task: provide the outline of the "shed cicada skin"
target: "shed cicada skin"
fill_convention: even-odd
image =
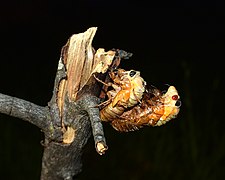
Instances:
[[[129,110],[124,112],[119,118],[112,120],[111,124],[115,130],[123,132],[133,131],[141,128],[144,126],[160,126],[164,124],[172,119],[176,117],[179,112],[180,102],[180,98],[176,89],[174,86],[170,86],[167,91],[166,93],[163,93],[157,89],[154,88],[144,92],[143,97],[140,104],[138,104]]]
[[[121,116],[124,112],[126,110],[134,106],[140,102],[142,98],[142,96],[145,90],[145,83],[144,79],[140,76],[140,72],[134,70],[126,71],[123,69],[117,69],[115,70],[110,72],[109,74],[112,81],[111,85],[113,89],[107,92],[108,99],[105,104],[103,102],[104,106],[100,111],[100,117],[102,121],[111,121]]]

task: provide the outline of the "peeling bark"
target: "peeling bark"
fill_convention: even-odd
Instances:
[[[102,125],[99,115],[99,109],[97,105],[101,102],[99,98],[103,85],[96,81],[95,77],[104,81],[108,68],[116,68],[120,63],[121,58],[132,55],[121,50],[111,50],[106,52],[101,48],[95,51],[91,44],[97,28],[93,27],[82,33],[76,34],[70,37],[67,43],[62,49],[55,80],[52,98],[46,107],[42,107],[18,98],[0,94],[0,112],[12,116],[25,120],[39,127],[45,136],[43,145],[44,149],[42,164],[41,180],[72,180],[74,176],[81,172],[82,168],[82,164],[81,160],[83,149],[90,136],[93,135],[96,150],[100,155],[104,154],[107,149],[106,142]]]
[[[103,154],[107,148],[102,125],[99,116],[99,110],[97,107],[99,101],[98,97],[100,93],[101,87],[92,76],[96,71],[97,64],[103,59],[100,58],[96,60],[94,57],[94,50],[91,44],[95,33],[97,29],[95,28],[89,28],[86,32],[78,34],[72,36],[62,50],[55,81],[54,89],[52,98],[49,104],[50,113],[56,127],[60,127],[63,134],[60,141],[55,141],[46,137],[45,140],[45,146],[42,164],[41,180],[50,179],[71,179],[81,171],[82,161],[81,163],[82,150],[91,134],[91,125],[95,142],[97,148],[99,143],[103,145],[100,150],[96,149],[99,154]],[[108,56],[113,60],[113,54]]]

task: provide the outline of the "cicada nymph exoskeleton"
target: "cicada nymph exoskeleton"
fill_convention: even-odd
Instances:
[[[144,79],[140,76],[140,72],[134,70],[126,71],[123,69],[116,69],[118,70],[111,71],[109,74],[112,81],[112,82],[108,84],[111,85],[113,89],[108,91],[107,93],[108,99],[104,105],[102,109],[101,107],[100,116],[102,121],[111,121],[120,117],[124,112],[125,111],[139,103],[145,90],[145,83]]]
[[[166,93],[163,93],[157,89],[154,88],[144,92],[143,97],[140,104],[138,104],[129,110],[124,112],[119,118],[112,120],[111,125],[118,131],[124,132],[133,131],[141,128],[144,126],[160,126],[171,120],[171,119],[176,117],[179,112],[179,108],[181,104],[180,102],[180,98],[176,89],[174,86],[170,86],[167,91]]]

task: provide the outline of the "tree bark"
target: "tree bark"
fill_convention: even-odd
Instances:
[[[99,110],[97,106],[100,103],[98,98],[101,88],[100,84],[96,82],[95,78],[93,78],[93,74],[99,72],[104,73],[103,66],[98,67],[99,63],[103,65],[105,60],[96,57],[103,54],[94,54],[95,52],[91,44],[97,28],[89,28],[86,32],[77,34],[71,36],[66,45],[62,49],[61,55],[56,76],[52,100],[49,103],[50,115],[54,121],[52,126],[56,129],[60,129],[62,133],[61,139],[53,139],[47,136],[45,138],[45,146],[42,163],[42,167],[41,180],[54,179],[54,180],[61,179],[71,179],[81,171],[82,164],[81,159],[83,148],[91,134],[91,126],[96,146],[96,149],[99,154],[103,154],[107,148],[102,125],[99,116]],[[114,54],[109,53],[109,57],[113,60]],[[104,57],[108,55],[104,53]]]
[[[35,125],[41,129],[45,135],[44,144],[43,142],[44,150],[42,164],[41,180],[62,180],[60,179],[71,180],[82,170],[82,165],[81,158],[83,149],[92,133],[94,139],[97,152],[101,155],[105,153],[107,147],[102,125],[99,116],[99,110],[97,105],[100,103],[99,96],[102,86],[93,76],[94,75],[103,80],[108,69],[113,63],[113,61],[116,51],[111,51],[105,52],[104,49],[98,49],[96,52],[92,46],[92,41],[97,29],[98,28],[93,27],[82,33],[76,34],[70,37],[67,43],[62,49],[61,55],[55,79],[55,83],[53,91],[53,95],[51,100],[46,107],[42,107],[18,98],[0,94],[0,113],[2,113],[22,119]],[[112,66],[117,66],[119,61],[118,61]]]

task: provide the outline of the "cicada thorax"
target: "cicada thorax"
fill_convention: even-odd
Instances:
[[[115,83],[119,83],[119,85],[121,89],[118,93],[119,94],[115,99],[115,100],[117,103],[116,99],[117,97],[120,102],[125,108],[129,108],[132,107],[141,101],[143,93],[144,93],[145,89],[145,83],[144,79],[140,76],[140,72],[138,71],[130,70],[132,71],[124,71],[120,69],[119,69],[116,77],[114,81]]]
[[[141,103],[135,106],[131,109],[127,111],[124,112],[118,119],[114,119],[112,123],[112,125],[116,130],[125,132],[130,131],[136,130],[146,125],[149,126],[159,126],[164,124],[173,118],[178,114],[179,110],[179,105],[176,104],[179,100],[179,96],[174,86],[170,86],[165,94],[163,94],[157,89],[153,89],[144,92],[143,98],[141,102]]]
[[[111,99],[109,104],[104,107],[100,112],[100,116],[103,122],[104,121],[111,121],[116,118],[120,117],[124,112],[126,110],[134,106],[139,102],[141,101],[143,93],[144,93],[145,89],[145,82],[141,76],[139,71],[129,70],[131,71],[126,71],[122,69],[117,69],[119,70],[110,72],[110,76],[113,82],[112,86],[113,90],[107,92],[108,98]]]

